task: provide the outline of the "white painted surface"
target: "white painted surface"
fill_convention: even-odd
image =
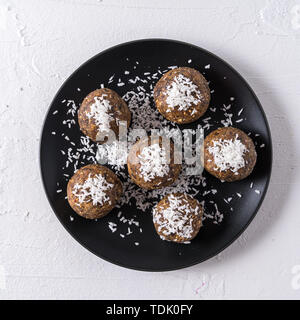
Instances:
[[[236,298],[300,298],[300,211],[299,207],[300,177],[299,159],[300,153],[300,0],[245,1],[237,0],[183,1],[139,0],[0,0],[0,252],[0,299],[25,298],[77,299],[186,298],[196,299],[221,298],[225,299]],[[38,151],[39,137],[44,116],[52,98],[64,80],[82,63],[95,54],[113,45],[130,40],[151,37],[173,38],[193,43],[206,48],[228,61],[249,81],[265,108],[271,127],[274,144],[274,163],[273,174],[268,194],[258,215],[244,234],[230,247],[217,257],[199,265],[175,272],[159,273],[147,273],[128,270],[109,264],[90,253],[73,240],[63,228],[53,214],[42,189],[38,167]]]

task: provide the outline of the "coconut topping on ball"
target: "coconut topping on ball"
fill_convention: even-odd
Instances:
[[[162,235],[159,236],[165,240],[164,236],[167,236],[171,234],[176,234],[181,237],[189,239],[188,238],[192,237],[194,231],[193,224],[193,215],[197,215],[201,213],[201,210],[199,206],[193,208],[183,195],[179,196],[175,196],[174,194],[170,194],[168,197],[169,204],[167,208],[159,208],[159,211],[156,206],[153,211],[153,220],[158,226],[158,230]]]
[[[244,144],[238,139],[238,135],[236,135],[235,139],[226,140],[217,140],[213,141],[213,146],[209,146],[208,149],[209,153],[213,155],[214,161],[216,167],[219,171],[223,171],[230,170],[235,173],[241,168],[243,168],[245,165],[244,155],[248,150]]]
[[[89,176],[87,180],[82,184],[78,184],[78,183],[74,185],[72,193],[77,197],[80,204],[84,202],[88,202],[92,201],[94,206],[98,205],[102,205],[108,201],[111,205],[111,201],[105,192],[113,188],[113,184],[107,182],[104,176],[100,174],[98,174],[93,177]]]
[[[169,168],[167,155],[165,147],[160,147],[158,143],[148,146],[144,147],[141,152],[138,156],[140,160],[140,172],[145,182],[151,181],[157,177],[163,177],[169,173]]]
[[[94,103],[91,105],[89,114],[88,112],[87,115],[88,119],[93,118],[95,121],[95,123],[98,127],[98,132],[108,132],[110,129],[110,123],[113,119],[113,118],[110,113],[111,107],[110,102],[106,99],[105,98],[106,95],[102,95],[102,96],[94,98]]]
[[[166,101],[169,107],[167,112],[171,112],[177,106],[179,111],[184,111],[188,110],[191,106],[199,103],[202,97],[200,92],[198,88],[190,79],[186,77],[181,74],[177,75],[174,79],[170,86],[167,87],[167,97]]]

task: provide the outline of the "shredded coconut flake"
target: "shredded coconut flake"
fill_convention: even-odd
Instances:
[[[92,104],[90,108],[90,112],[86,113],[88,118],[93,118],[95,122],[98,127],[98,132],[108,132],[110,128],[110,123],[113,119],[113,118],[110,113],[111,107],[110,103],[109,102],[105,97],[107,95],[103,95],[100,97],[95,97],[94,99],[94,103]]]
[[[236,135],[235,139],[227,140],[221,140],[213,141],[213,145],[208,148],[209,153],[213,155],[216,167],[219,171],[223,171],[230,170],[235,173],[241,168],[245,166],[244,154],[247,150],[246,146],[239,140]]]
[[[153,211],[153,220],[158,226],[158,231],[162,233],[161,237],[164,241],[167,235],[175,234],[181,237],[186,238],[190,238],[194,231],[193,224],[192,226],[193,221],[192,216],[194,215],[198,215],[200,209],[197,205],[194,209],[183,196],[176,196],[172,194],[168,196],[169,206],[161,211],[155,207]]]
[[[102,205],[105,203],[111,201],[107,195],[106,191],[111,189],[113,186],[113,184],[108,183],[103,175],[99,174],[93,177],[89,176],[87,180],[82,184],[75,184],[72,192],[78,199],[79,203],[89,202],[92,201],[93,205]]]
[[[181,74],[177,75],[174,79],[170,86],[167,87],[167,97],[166,101],[169,107],[169,111],[177,107],[179,111],[185,111],[189,109],[192,105],[196,105],[200,102],[202,97],[200,92],[198,88],[190,79],[186,77]]]
[[[163,177],[169,173],[169,169],[167,156],[166,151],[164,147],[160,147],[158,143],[148,146],[144,147],[141,152],[139,156],[141,166],[140,171],[145,182],[150,181],[158,177]]]

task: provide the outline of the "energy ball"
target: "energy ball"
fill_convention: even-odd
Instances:
[[[151,142],[151,137],[144,137],[134,144],[130,149],[127,160],[128,172],[133,182],[142,188],[150,190],[151,189],[159,189],[173,184],[177,179],[181,170],[181,164],[177,164],[174,145],[172,141],[168,140],[168,146],[164,145],[162,137],[153,137]]]
[[[131,114],[127,105],[123,99],[114,91],[106,88],[102,88],[94,91],[87,95],[87,96],[83,101],[78,112],[78,120],[81,131],[93,141],[96,142],[103,143],[107,141],[110,130],[112,130],[118,139],[119,133],[119,122],[123,121],[127,122],[127,127],[129,127],[131,119]]]
[[[243,179],[250,175],[256,163],[257,155],[253,141],[246,133],[239,129],[231,127],[223,127],[212,132],[204,139],[204,166],[207,171],[219,179],[223,181],[231,182]]]
[[[109,169],[103,166],[96,164],[90,164],[79,169],[72,177],[69,181],[67,187],[67,196],[69,204],[76,213],[81,216],[88,219],[95,219],[103,217],[111,211],[115,206],[123,191],[122,184],[118,177]]]
[[[183,243],[192,240],[197,235],[202,224],[203,209],[199,201],[184,193],[173,193],[164,197],[153,209],[153,220],[156,231],[161,239],[179,243]]]
[[[160,80],[157,83],[154,89],[154,100],[158,110],[166,119],[179,124],[184,124],[193,122],[199,119],[206,111],[210,102],[210,90],[206,80],[200,72],[194,69],[187,67],[179,67],[171,70],[162,76]]]

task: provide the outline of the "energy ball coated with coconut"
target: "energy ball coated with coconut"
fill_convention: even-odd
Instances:
[[[162,76],[161,78],[157,83],[154,89],[154,100],[158,110],[166,119],[179,124],[184,124],[193,122],[199,119],[206,111],[209,105],[210,99],[210,90],[206,80],[200,72],[194,69],[187,67],[179,67],[171,70]]]
[[[204,168],[211,174],[223,181],[231,182],[244,179],[251,174],[256,163],[257,155],[253,141],[246,133],[239,129],[231,127],[223,127],[212,132],[204,139]]]
[[[92,164],[80,168],[72,177],[69,181],[67,187],[67,196],[69,204],[76,213],[81,216],[88,219],[95,219],[103,217],[111,211],[115,206],[123,191],[122,184],[118,177],[109,169],[103,166],[96,164]]]
[[[107,136],[111,129],[115,134],[116,138],[118,138],[119,130],[119,122],[123,121],[127,122],[127,127],[129,127],[131,119],[131,114],[127,105],[123,99],[114,91],[106,88],[98,89],[90,93],[83,101],[78,112],[78,120],[81,131],[91,139],[92,141],[102,143],[106,142],[109,138]]]
[[[167,139],[165,144],[162,137],[145,137],[141,139],[133,145],[129,152],[127,160],[128,172],[133,182],[144,189],[159,189],[173,184],[177,179],[181,170],[181,164],[177,164],[174,144],[171,140]]]
[[[166,196],[153,208],[153,220],[156,231],[161,238],[161,239],[179,243],[183,243],[192,240],[197,235],[202,224],[203,209],[199,201],[184,193],[174,193]]]

